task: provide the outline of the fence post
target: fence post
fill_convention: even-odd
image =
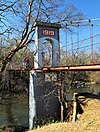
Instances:
[[[77,97],[78,93],[74,93],[73,98],[73,113],[72,122],[74,123],[76,120],[76,118],[77,114],[76,116],[77,112]]]

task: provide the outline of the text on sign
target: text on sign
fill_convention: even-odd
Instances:
[[[42,35],[55,36],[55,31],[53,30],[46,29],[42,29]]]

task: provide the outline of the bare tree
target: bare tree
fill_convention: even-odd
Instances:
[[[9,0],[9,1],[7,4],[6,2],[1,4],[0,7],[0,15],[3,26],[2,28],[3,30],[0,34],[2,35],[8,31],[9,32],[8,34],[9,38],[12,38],[12,36],[15,40],[15,48],[10,50],[9,53],[3,59],[2,63],[1,72],[2,72],[5,70],[8,63],[9,62],[10,62],[13,57],[18,51],[32,42],[35,29],[34,28],[34,23],[37,21],[54,22],[59,23],[63,26],[61,27],[66,27],[66,25],[69,21],[79,19],[83,16],[72,4],[68,5],[66,1],[48,0],[31,0],[27,1],[23,0],[16,0],[13,2]],[[6,16],[6,21],[8,18],[8,22],[5,22],[3,17],[2,14],[5,14]],[[19,36],[19,39],[16,38],[16,36]],[[4,28],[4,26],[6,27],[7,25],[7,29]],[[7,34],[4,35],[7,37]]]
[[[32,43],[34,38],[33,37],[35,32],[35,28],[34,25],[36,21],[52,22],[61,24],[63,28],[66,28],[66,24],[70,21],[79,19],[84,16],[75,8],[73,4],[67,4],[66,0],[59,1],[57,0],[12,0],[5,0],[0,3],[0,20],[1,24],[0,25],[1,29],[0,34],[1,38],[3,38],[3,43],[5,46],[8,41],[8,39],[13,40],[13,44],[12,48],[10,45],[9,50],[6,50],[6,52],[5,57],[4,55],[1,62],[0,71],[0,84],[1,82],[1,75],[6,69],[9,63],[15,55],[17,53],[22,49]],[[62,108],[61,114],[62,122],[63,120],[63,106],[64,82],[62,78],[60,83],[59,81],[59,85],[61,83],[60,91],[59,100],[61,104],[61,110]],[[5,76],[3,79],[4,83],[3,84],[7,83],[6,82],[7,77]],[[50,49],[48,49],[49,51],[47,52],[50,52]],[[9,111],[11,114],[11,109]],[[53,93],[55,92],[54,90]],[[49,94],[50,96],[50,91]]]

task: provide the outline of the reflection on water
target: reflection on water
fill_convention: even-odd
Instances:
[[[72,88],[68,87],[67,90],[68,91],[69,91],[66,98],[67,100],[71,100],[73,97],[74,92],[75,93],[79,93],[86,92],[99,95],[100,93],[100,85],[88,85],[88,86],[81,88],[82,87],[78,88]]]
[[[28,96],[25,96],[21,95],[16,97],[9,96],[4,99],[0,99],[0,126],[10,122],[10,123],[14,122],[20,124],[25,127],[28,127]],[[100,92],[100,85],[91,85],[91,86],[83,88],[71,88],[70,91],[68,87],[67,90],[68,91],[69,91],[66,98],[69,100],[71,100],[73,96],[73,93],[84,92],[89,92],[95,94],[99,94]]]
[[[15,97],[17,98],[9,96],[4,99],[0,99],[0,126],[5,124],[12,123],[20,124],[25,127],[28,127],[28,98],[27,96],[23,97],[23,94],[21,98],[21,96],[19,97],[20,96]]]

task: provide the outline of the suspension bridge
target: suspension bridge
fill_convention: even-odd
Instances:
[[[34,60],[35,66],[34,66],[30,68],[22,67],[24,68],[18,68],[15,70],[34,70],[53,71],[57,71],[61,70],[61,71],[65,70],[78,71],[84,70],[89,71],[100,71],[100,26],[99,21],[100,23],[100,18],[95,18],[97,19],[89,19],[85,20],[71,21],[66,24],[66,31],[61,34],[63,35],[60,34],[58,30],[61,28],[61,25],[55,24],[50,24],[42,22],[36,24],[36,29],[38,26],[35,36],[39,35],[39,39],[38,37],[35,37],[38,39],[34,41],[35,43],[35,47],[34,51],[36,52],[36,55],[34,55]],[[60,35],[60,40],[59,38]]]
[[[19,73],[15,71],[20,71],[24,70],[22,71],[28,70],[29,72],[28,77],[29,87],[27,87],[27,91],[29,91],[29,95],[28,93],[29,99],[28,107],[29,109],[29,129],[32,129],[35,122],[38,123],[37,121],[41,118],[41,119],[45,117],[50,116],[55,117],[55,113],[59,115],[59,111],[57,110],[61,109],[61,120],[63,121],[64,119],[63,102],[65,94],[64,95],[66,76],[65,71],[100,71],[100,34],[99,32],[95,32],[95,27],[99,27],[100,25],[92,23],[92,21],[99,21],[100,19],[96,19],[90,20],[91,19],[88,20],[72,21],[67,24],[66,25],[66,29],[67,29],[65,34],[59,35],[59,31],[61,27],[61,25],[57,24],[41,22],[37,22],[35,26],[36,30],[35,31],[34,52],[34,66],[28,67],[26,67],[26,64],[29,64],[30,61],[27,57],[25,60],[25,65],[21,68],[16,68],[12,67],[9,71],[7,79],[8,79],[8,85],[11,85],[10,90],[14,91],[13,87],[11,87],[15,85],[13,85],[14,79],[17,85],[17,83],[18,78],[14,78],[16,77],[15,76],[19,77]],[[86,35],[87,33],[86,29],[81,29],[81,27],[88,27],[89,31],[88,35]],[[61,106],[59,106],[59,102],[61,102]],[[20,79],[23,79],[22,76],[20,76]],[[19,82],[18,84],[18,89],[19,87]],[[83,23],[83,22],[87,22],[88,23]],[[47,104],[47,108],[46,110],[46,106]],[[25,74],[22,75],[25,76]],[[60,37],[61,39],[58,38]],[[27,72],[22,72],[25,73]],[[53,73],[55,72],[56,74]],[[25,77],[24,80],[25,82]]]

